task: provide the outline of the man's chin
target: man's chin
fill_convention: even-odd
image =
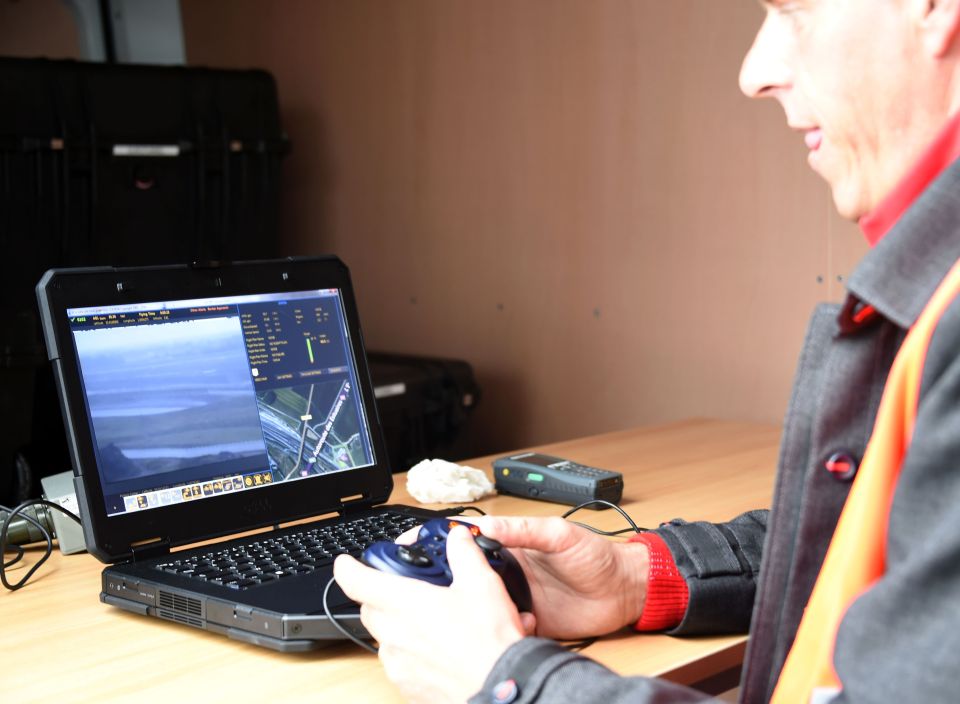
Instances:
[[[844,219],[856,222],[869,212],[869,208],[864,207],[862,195],[859,190],[849,189],[844,189],[841,185],[831,186],[832,198],[837,213]]]
[[[861,207],[846,206],[834,198],[834,203],[837,213],[844,219],[856,223],[869,212]]]
[[[863,195],[855,183],[849,183],[849,178],[845,179],[841,176],[832,178],[829,172],[832,162],[826,160],[823,150],[819,149],[810,151],[807,156],[808,165],[815,174],[825,181],[831,191],[835,209],[842,218],[856,222],[870,210],[863,207]]]

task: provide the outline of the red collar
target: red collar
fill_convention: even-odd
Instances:
[[[960,157],[960,112],[947,123],[947,124],[935,140],[927,149],[906,176],[878,205],[875,209],[861,218],[858,223],[864,235],[871,246],[875,245],[891,228],[916,199],[927,187],[947,166]]]

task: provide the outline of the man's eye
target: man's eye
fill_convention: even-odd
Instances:
[[[802,0],[773,0],[767,4],[769,10],[782,15],[790,15],[794,14],[803,8],[805,4]]]
[[[808,8],[805,2],[798,1],[792,2],[782,2],[771,6],[770,12],[796,29],[804,24],[808,14]]]

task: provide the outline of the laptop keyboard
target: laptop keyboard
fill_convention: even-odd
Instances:
[[[203,553],[196,553],[154,565],[159,570],[240,590],[300,574],[306,574],[331,563],[338,554],[350,554],[357,556],[372,543],[385,540],[393,540],[408,529],[422,523],[423,519],[401,514],[389,512],[273,537],[254,536],[249,543]]]

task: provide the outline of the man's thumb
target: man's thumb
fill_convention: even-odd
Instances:
[[[460,526],[454,526],[449,532],[447,540],[447,560],[455,582],[458,579],[464,580],[482,578],[492,572],[484,554],[474,540],[472,534],[467,528]]]

